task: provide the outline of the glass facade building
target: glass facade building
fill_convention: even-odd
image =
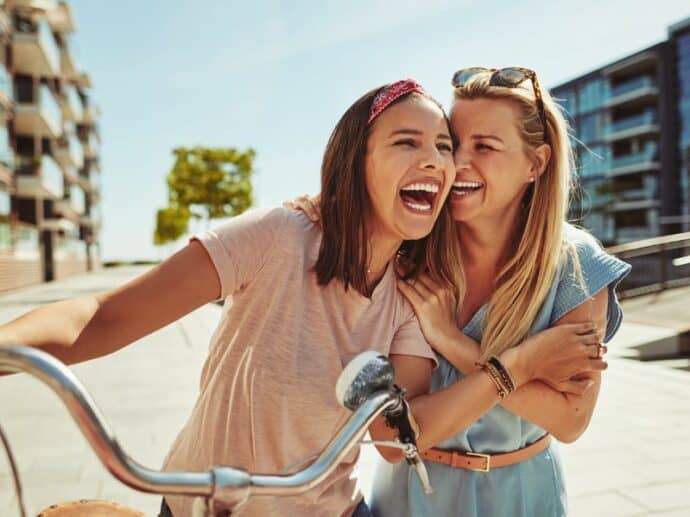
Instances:
[[[676,38],[676,64],[678,84],[678,99],[677,110],[679,123],[678,140],[678,148],[680,152],[679,184],[681,193],[682,213],[687,219],[690,214],[690,139],[690,30],[688,30]],[[687,221],[684,229],[688,229]]]
[[[607,246],[690,229],[690,18],[670,27],[667,40],[553,88],[552,92],[567,112],[574,132],[579,190],[573,201],[570,217],[590,230]]]

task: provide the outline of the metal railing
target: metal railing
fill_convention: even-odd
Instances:
[[[657,154],[656,149],[651,149],[618,157],[612,159],[611,164],[611,169],[614,169],[635,165],[654,162]]]
[[[619,285],[618,294],[621,299],[657,292],[670,288],[690,285],[690,232],[685,232],[632,242],[620,245],[609,247],[607,251],[632,265],[632,271]]]
[[[645,88],[652,88],[656,86],[654,80],[648,76],[641,76],[636,78],[617,85],[617,86],[611,88],[610,94],[610,98],[613,98],[627,94],[631,92]]]
[[[655,112],[651,110],[647,110],[637,115],[632,116],[610,123],[605,129],[605,134],[609,135],[647,125],[655,124],[657,120]]]

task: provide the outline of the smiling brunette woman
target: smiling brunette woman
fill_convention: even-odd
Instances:
[[[228,298],[202,371],[200,395],[187,422],[174,443],[165,462],[166,469],[201,471],[221,463],[255,472],[278,473],[296,469],[324,446],[349,414],[336,401],[333,388],[344,364],[359,353],[372,348],[387,355],[391,346],[431,360],[433,353],[424,339],[413,311],[396,288],[393,260],[404,241],[417,271],[428,269],[437,281],[457,292],[457,241],[451,230],[452,220],[444,203],[454,177],[451,137],[444,112],[415,81],[405,80],[369,92],[352,105],[337,124],[326,149],[322,170],[324,231],[302,214],[281,208],[252,211],[195,238],[178,253],[132,282],[106,293],[48,304],[0,327],[0,346],[19,343],[41,348],[70,364],[110,354],[211,301]],[[252,499],[236,515],[366,515],[368,511],[350,476],[356,460],[354,453],[323,484],[296,498]],[[166,496],[161,515],[191,516],[192,499]]]

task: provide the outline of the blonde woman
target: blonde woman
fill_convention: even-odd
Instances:
[[[585,372],[557,382],[538,380],[527,382],[485,412],[479,403],[459,403],[453,394],[459,382],[493,358],[520,343],[527,336],[575,322],[596,321],[602,341],[608,341],[618,329],[623,314],[614,293],[615,284],[630,270],[628,265],[605,253],[590,235],[565,223],[574,160],[564,117],[547,91],[541,92],[535,72],[520,67],[497,70],[474,68],[458,71],[454,76],[455,97],[450,119],[457,142],[455,150],[456,179],[448,201],[461,244],[466,291],[459,306],[454,296],[425,275],[413,280],[398,280],[398,287],[415,308],[426,339],[438,354],[439,366],[432,373],[421,358],[392,355],[399,383],[409,388],[411,394],[426,393],[410,401],[420,427],[419,444],[424,452],[435,495],[426,496],[416,478],[394,450],[380,449],[385,459],[377,467],[371,502],[374,516],[536,517],[566,515],[567,507],[563,475],[557,449],[551,437],[563,442],[574,442],[588,426],[600,388],[601,372]],[[303,197],[296,202],[313,220],[319,216],[311,200]],[[386,432],[376,425],[371,433],[379,437]],[[601,355],[607,348],[599,345],[596,355]]]
[[[490,358],[520,343],[526,336],[554,326],[588,320],[597,322],[605,343],[619,328],[622,313],[614,292],[615,285],[630,270],[628,265],[605,253],[588,233],[566,224],[567,204],[573,170],[573,156],[565,119],[548,92],[541,91],[535,73],[522,67],[499,70],[474,68],[457,71],[452,80],[456,91],[450,119],[458,144],[455,150],[456,177],[449,201],[461,245],[467,290],[457,313],[451,295],[427,277],[398,283],[400,288],[415,309],[427,340],[439,355],[440,365],[429,378],[415,379],[415,358],[405,358],[408,383],[430,382],[430,393],[443,392]],[[526,383],[467,428],[448,430],[446,408],[437,406],[436,419],[428,419],[420,432],[434,435],[436,446],[425,453],[436,496],[426,497],[404,464],[380,464],[373,489],[373,514],[385,516],[446,515],[511,517],[560,516],[567,513],[564,479],[557,450],[550,436],[567,443],[576,440],[588,426],[599,393],[601,373],[594,372],[577,376],[560,386],[537,381]],[[433,397],[420,398],[418,405],[434,406]],[[576,383],[587,383],[589,389],[577,394]]]

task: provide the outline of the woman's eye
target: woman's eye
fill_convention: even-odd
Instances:
[[[416,146],[416,142],[412,139],[403,139],[405,140],[400,140],[396,141],[394,145],[411,146],[413,147]]]
[[[443,152],[452,152],[453,150],[452,146],[450,144],[444,143],[440,143],[436,145],[438,149]]]
[[[493,150],[493,148],[485,144],[481,143],[477,143],[475,148],[479,151],[484,151]]]

